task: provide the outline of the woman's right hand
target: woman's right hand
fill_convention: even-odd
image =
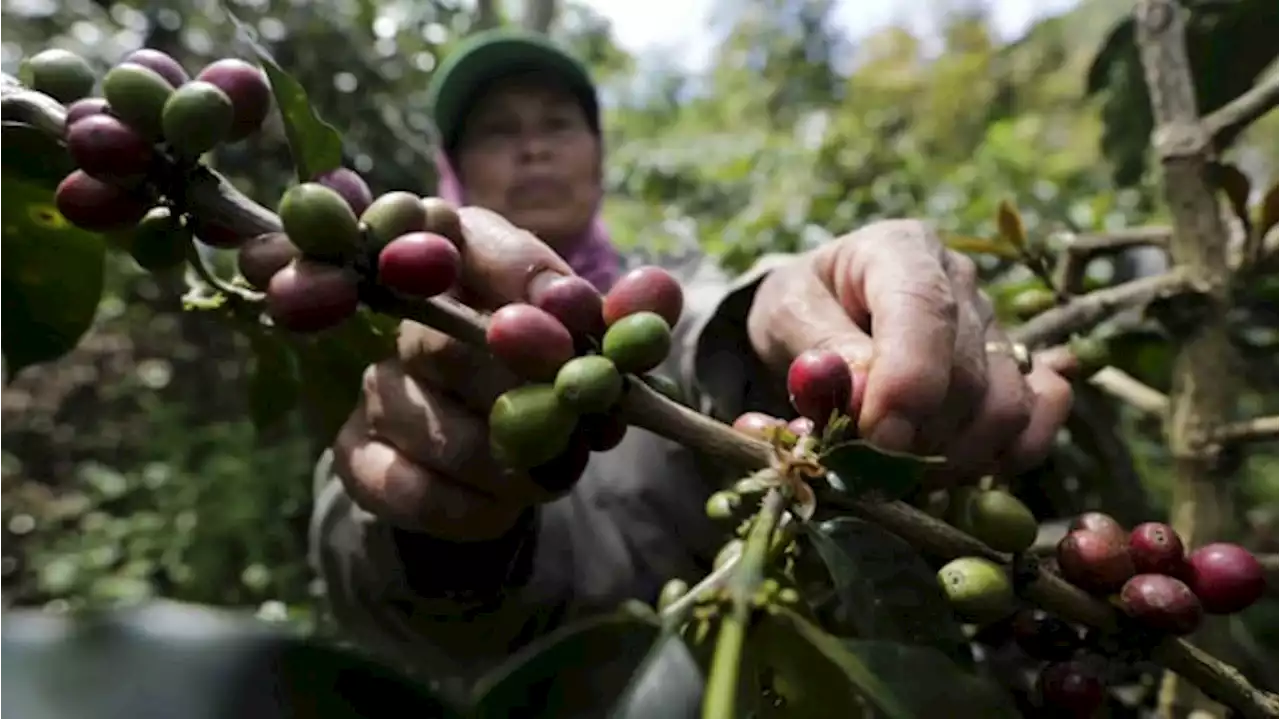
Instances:
[[[487,436],[487,415],[496,396],[515,385],[515,377],[488,355],[431,328],[405,320],[399,328],[396,356],[366,369],[359,402],[334,441],[334,468],[352,499],[361,507],[400,528],[459,542],[494,540],[511,528],[528,506],[548,499],[546,492],[522,473],[503,468],[490,453]],[[475,308],[490,311],[511,302],[527,301],[538,284],[573,271],[549,246],[493,213],[479,208],[459,209],[462,228],[462,278],[456,295]]]

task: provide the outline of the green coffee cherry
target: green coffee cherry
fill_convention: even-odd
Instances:
[[[394,239],[409,233],[428,231],[428,209],[417,195],[404,191],[391,191],[376,198],[360,216],[360,222],[365,226],[374,249],[379,250]]]
[[[1016,317],[1022,320],[1029,319],[1054,307],[1056,303],[1056,297],[1053,291],[1042,287],[1026,289],[1013,297],[1011,304],[1011,308]]]
[[[178,155],[191,159],[198,158],[228,138],[234,119],[234,108],[230,97],[215,85],[197,80],[185,84],[178,88],[165,103],[162,114],[163,136]]]
[[[1092,336],[1076,336],[1069,341],[1069,348],[1077,360],[1080,377],[1089,377],[1108,365],[1110,358],[1109,344],[1103,339]]]
[[[675,578],[668,581],[663,587],[660,594],[657,605],[658,612],[661,612],[665,610],[671,605],[683,597],[688,593],[690,586],[683,580]]]
[[[657,367],[665,360],[672,347],[671,329],[662,317],[652,312],[639,312],[618,320],[605,333],[602,344],[602,353],[612,360],[619,370],[626,373],[644,373]]]
[[[163,76],[148,68],[134,63],[124,63],[111,69],[103,79],[103,93],[114,115],[149,139],[158,141],[163,135],[163,114],[165,106],[176,90]]]
[[[988,560],[977,557],[963,557],[951,561],[937,572],[938,580],[954,611],[965,620],[975,623],[987,623],[1006,617],[1016,609],[1015,597],[1010,580],[1003,568]]]
[[[575,358],[564,364],[556,375],[555,390],[561,401],[582,414],[606,413],[617,403],[622,394],[624,381],[613,362],[604,356],[590,355]]]
[[[1038,533],[1038,523],[1029,509],[1019,499],[1004,491],[992,490],[968,493],[963,507],[959,508],[957,527],[967,532],[997,551],[1013,553],[1021,552],[1033,545]]]
[[[323,259],[339,259],[355,251],[358,246],[360,235],[357,219],[345,199],[335,191],[319,183],[308,182],[291,187],[284,195],[279,203],[278,212],[283,228],[290,241],[308,256]]]
[[[24,81],[35,91],[46,94],[65,105],[87,97],[92,91],[96,78],[92,68],[85,59],[74,53],[61,49],[48,49],[34,55],[23,62],[20,72]]]
[[[742,502],[742,497],[734,491],[721,490],[714,493],[709,497],[706,503],[706,515],[712,519],[723,520],[732,518]]]
[[[533,384],[516,388],[501,395],[493,404],[489,418],[489,433],[491,448],[500,460],[512,469],[529,469],[550,461],[568,448],[577,423],[577,415],[560,401],[551,385]]]
[[[174,215],[168,207],[156,207],[151,210],[139,221],[129,244],[129,252],[137,264],[144,269],[151,272],[161,272],[178,267],[185,261],[192,237],[190,229],[183,224],[180,217]]]

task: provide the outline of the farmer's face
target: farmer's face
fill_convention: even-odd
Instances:
[[[477,103],[466,121],[457,154],[459,174],[469,203],[493,210],[520,227],[529,230],[555,248],[581,235],[590,225],[602,193],[600,144],[580,106],[567,91],[519,76],[493,86]]]

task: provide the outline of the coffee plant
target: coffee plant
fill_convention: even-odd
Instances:
[[[1233,615],[1253,605],[1267,589],[1262,563],[1244,547],[1198,536],[1193,544],[1170,524],[1151,521],[1128,530],[1106,513],[1083,513],[1049,554],[1036,544],[1042,528],[1026,504],[996,484],[929,493],[921,484],[936,459],[881,452],[858,439],[853,427],[866,381],[834,353],[814,349],[795,358],[785,380],[796,418],[747,412],[728,426],[687,407],[667,379],[650,374],[666,357],[685,302],[678,281],[658,266],[635,268],[603,296],[580,277],[559,278],[487,316],[471,309],[456,296],[466,238],[457,207],[397,190],[376,196],[359,174],[341,165],[342,137],[312,111],[303,88],[255,43],[256,64],[228,57],[191,74],[171,57],[150,49],[129,54],[100,78],[76,55],[53,49],[27,59],[21,81],[4,82],[5,185],[30,211],[6,222],[6,250],[22,272],[5,274],[5,357],[10,374],[68,352],[89,325],[105,248],[126,253],[151,273],[186,272],[188,310],[215,313],[249,335],[256,353],[255,406],[267,421],[299,400],[329,433],[351,410],[364,366],[391,353],[396,321],[414,319],[486,352],[522,380],[495,400],[488,419],[494,456],[536,479],[549,501],[570,491],[594,452],[609,451],[635,425],[743,469],[743,478],[711,496],[705,511],[724,526],[726,541],[709,574],[693,585],[673,578],[652,608],[637,602],[539,639],[481,680],[470,697],[444,696],[431,676],[405,672],[337,647],[274,632],[208,610],[163,605],[71,620],[45,616],[5,622],[4,651],[12,659],[7,704],[26,716],[46,715],[69,698],[47,688],[54,677],[78,677],[77,693],[100,702],[144,681],[131,711],[185,716],[225,693],[238,712],[354,716],[378,698],[421,716],[556,716],[557,678],[607,652],[630,658],[631,678],[608,698],[616,717],[840,716],[1092,716],[1121,700],[1109,689],[1129,669],[1162,666],[1244,717],[1277,717],[1277,697],[1252,686],[1237,670],[1183,641],[1210,615]],[[1004,205],[997,240],[969,240],[969,249],[1015,257],[1045,282],[1015,299],[1019,342],[1038,348],[1066,342],[1085,376],[1106,365],[1106,342],[1089,330],[1120,309],[1161,303],[1169,323],[1186,322],[1211,293],[1193,268],[1080,295],[1050,272],[1052,256],[1072,252],[1029,240],[1012,205]],[[200,159],[219,144],[241,141],[261,127],[275,105],[290,141],[298,177],[270,211],[235,190]],[[1277,213],[1273,188],[1236,265],[1253,272]],[[1015,647],[1030,679],[997,681],[980,660],[987,652]],[[236,273],[227,276],[209,263],[200,245],[237,251]],[[206,684],[234,668],[245,678],[233,687]],[[135,679],[83,669],[90,659]],[[1186,157],[1171,150],[1164,158],[1171,173]],[[1156,29],[1145,42],[1170,42]]]

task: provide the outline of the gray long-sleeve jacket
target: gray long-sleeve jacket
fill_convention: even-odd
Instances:
[[[438,681],[443,669],[449,675],[441,688],[455,693],[520,646],[572,618],[615,609],[627,598],[653,602],[668,578],[680,577],[692,582],[709,571],[716,551],[729,538],[704,515],[707,495],[732,479],[685,447],[633,427],[622,444],[610,452],[594,454],[584,475],[570,495],[536,509],[504,539],[481,545],[456,545],[398,531],[356,506],[331,471],[327,452],[316,470],[316,501],[310,529],[311,562],[325,583],[335,618],[352,639],[410,669],[422,670]],[[748,343],[744,323],[759,280],[784,257],[770,256],[731,283],[708,262],[685,275],[686,313],[676,328],[672,354],[659,372],[677,380],[698,409],[728,419],[749,408],[777,410],[786,404],[773,383],[756,381],[764,372]]]

